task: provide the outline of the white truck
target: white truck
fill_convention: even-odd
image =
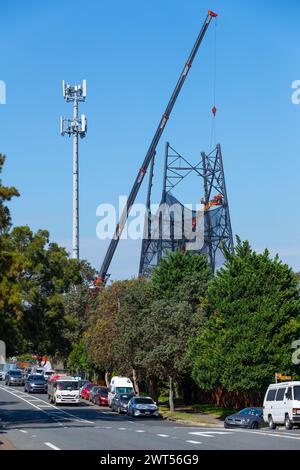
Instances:
[[[48,380],[48,387],[47,391],[50,402],[56,405],[63,404],[71,404],[80,405],[80,385],[79,381],[73,378],[68,376],[64,377],[61,376],[56,378]]]
[[[125,377],[114,376],[111,380],[108,393],[108,406],[111,407],[111,404],[112,400],[116,394],[130,394],[135,395],[134,387],[132,382],[129,378]]]

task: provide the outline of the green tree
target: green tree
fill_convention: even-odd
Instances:
[[[65,317],[64,304],[64,297],[73,285],[79,285],[84,282],[80,270],[80,266],[77,260],[70,259],[66,250],[55,243],[49,243],[49,235],[47,231],[41,230],[34,234],[29,227],[15,227],[9,237],[16,253],[22,260],[24,267],[18,278],[22,299],[22,320],[17,327],[24,340],[23,349],[41,355],[45,354],[66,356],[70,348],[70,344],[66,339],[65,331],[68,325]]]
[[[116,366],[117,370],[124,374],[128,374],[132,375],[135,389],[139,394],[139,380],[142,377],[146,378],[150,384],[154,382],[154,374],[151,368],[146,369],[140,357],[145,346],[144,339],[145,330],[144,326],[148,316],[150,307],[154,297],[153,287],[149,281],[145,279],[136,279],[129,282],[124,293],[123,300],[116,312],[116,333],[113,344],[115,352]]]
[[[187,358],[187,347],[189,338],[195,334],[195,327],[202,326],[204,317],[203,308],[206,304],[205,297],[208,284],[212,277],[211,271],[205,256],[199,255],[194,255],[189,252],[182,252],[178,250],[167,255],[153,272],[151,282],[157,295],[157,301],[153,304],[149,318],[155,326],[159,325],[159,329],[155,343],[157,347],[149,351],[149,357],[161,367],[169,381],[169,394],[170,408],[173,409],[173,381],[180,381],[184,389],[190,386],[187,379],[190,373]],[[161,338],[158,333],[161,330]],[[163,348],[165,353],[161,354]]]
[[[212,276],[206,257],[201,255],[194,255],[189,252],[181,252],[179,250],[169,253],[166,257],[162,259],[157,267],[153,271],[151,282],[159,297],[160,298],[184,300],[190,303],[193,307],[197,307],[204,296],[207,288],[208,283]]]
[[[72,373],[76,373],[76,375],[82,376],[86,377],[92,368],[90,359],[87,353],[86,345],[83,337],[79,342],[73,345],[72,350],[68,358],[67,366]]]
[[[7,204],[12,198],[20,196],[18,190],[13,187],[7,187],[2,185],[2,181],[0,178],[0,338],[6,342],[7,349],[7,353],[11,354],[14,350],[15,345],[19,343],[20,339],[16,329],[18,323],[22,316],[22,302],[18,277],[24,266],[22,258],[15,253],[9,236],[9,232],[11,227],[11,217]],[[5,156],[0,153],[0,176],[5,162]]]
[[[83,282],[80,284],[72,284],[67,293],[63,296],[64,316],[67,324],[66,335],[66,341],[72,344],[77,343],[82,339],[88,326],[88,318],[90,310],[92,307],[95,300],[95,290],[92,286],[92,283],[95,276],[95,270],[85,261],[79,261],[79,267]]]
[[[300,336],[300,304],[297,280],[291,269],[280,261],[277,256],[272,260],[267,250],[262,254],[255,253],[248,243],[237,239],[235,255],[225,251],[226,261],[225,266],[218,271],[217,275],[208,288],[207,295],[209,319],[207,323],[191,341],[190,356],[193,366],[193,378],[202,389],[214,391],[217,403],[221,403],[224,396],[231,398],[236,406],[253,403],[264,393],[276,372],[295,376],[297,371],[292,363],[291,343]]]
[[[118,331],[116,321],[116,317],[117,313],[120,309],[123,302],[124,294],[131,281],[118,281],[100,291],[90,309],[88,328],[85,334],[85,339],[90,357],[97,371],[104,371],[106,383],[109,384],[109,377],[111,373],[117,366],[116,349],[120,346],[116,340],[118,336]]]

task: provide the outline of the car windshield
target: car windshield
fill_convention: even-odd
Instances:
[[[294,389],[294,400],[300,401],[300,386],[295,386],[293,387]]]
[[[30,381],[38,381],[43,382],[44,380],[44,378],[40,375],[30,375],[28,379]]]
[[[154,404],[153,400],[149,398],[136,398],[135,401],[136,404]]]
[[[116,393],[119,394],[129,394],[133,392],[133,391],[132,387],[116,387]]]
[[[60,390],[78,390],[79,386],[79,383],[76,381],[67,381],[63,382],[57,382],[57,389]]]
[[[121,395],[120,398],[122,401],[127,403],[132,397],[132,395]]]
[[[11,372],[10,370],[10,375],[13,376],[21,376],[21,371],[19,370],[12,370]]]
[[[262,414],[262,410],[261,409],[253,408],[246,408],[239,412],[239,414],[245,415],[260,416]]]
[[[108,390],[106,389],[99,389],[99,390],[98,394],[99,392],[101,396],[106,397],[108,396]]]

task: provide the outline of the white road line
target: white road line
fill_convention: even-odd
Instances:
[[[118,428],[119,431],[123,431],[127,430],[127,428]]]
[[[43,400],[37,398],[36,400],[41,402],[44,404],[48,405],[49,408],[53,408],[56,412],[56,414],[59,413],[67,415],[73,418],[75,421],[82,422],[90,424],[96,424],[92,421],[90,421],[82,418],[78,418],[76,415],[72,415],[72,414],[64,410],[58,410],[55,405],[49,404]],[[7,390],[7,388],[0,386],[0,388],[8,393],[10,393],[20,399],[26,402],[37,409],[49,415],[50,413],[47,411],[41,408],[41,406],[37,406],[33,403],[21,396],[21,394],[18,395],[9,390]]]
[[[201,445],[202,443],[202,442],[190,440],[188,440],[185,442],[196,445]]]
[[[29,432],[25,430],[20,430],[21,433],[27,434]]]
[[[143,430],[136,430],[133,432],[140,433],[145,433],[145,431]]]
[[[256,434],[273,437],[277,437],[287,439],[300,440],[300,436],[298,434],[298,437],[296,436],[291,435],[287,434],[281,434],[269,432],[255,431],[251,431],[251,433]]]
[[[209,431],[206,431],[202,432],[189,432],[190,435],[192,435],[206,437],[214,437],[214,435],[228,435],[235,434],[232,432],[220,432],[212,431],[214,432]]]
[[[54,450],[61,450],[61,449],[49,442],[45,442],[44,444]]]
[[[158,437],[168,438],[171,436],[164,434],[157,434]]]

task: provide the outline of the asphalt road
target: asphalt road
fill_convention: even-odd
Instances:
[[[283,429],[272,431],[267,429],[259,430],[226,430],[222,428],[207,428],[179,425],[165,420],[149,419],[136,419],[110,412],[108,408],[95,406],[91,406],[83,401],[79,407],[70,406],[58,407],[49,404],[47,395],[26,394],[23,387],[7,387],[1,382],[0,387],[0,442],[2,437],[8,440],[16,449],[47,450],[163,450],[197,451],[202,450],[300,450],[300,430],[287,431]]]

